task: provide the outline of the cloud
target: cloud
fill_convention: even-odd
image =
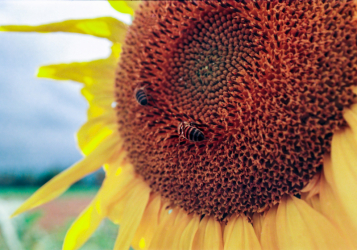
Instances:
[[[110,43],[103,39],[83,35],[59,33],[53,34],[17,33],[0,33],[0,118],[0,173],[17,171],[28,172],[39,172],[51,167],[66,167],[80,159],[81,155],[78,150],[75,143],[74,134],[85,121],[87,105],[80,93],[81,84],[70,82],[58,82],[34,77],[37,68],[41,65],[64,62],[85,61],[107,57],[110,52]],[[128,16],[122,15],[111,9],[108,3],[103,1],[90,2],[86,1],[75,2],[69,1],[38,1],[32,2],[16,1],[6,2],[0,1],[0,24],[37,24],[63,20],[104,16],[112,16],[130,21]]]
[[[27,1],[20,0],[16,1],[0,1],[0,24],[24,24],[35,25],[42,24],[46,22],[56,22],[71,19],[92,18],[106,16],[111,16],[125,22],[130,23],[131,19],[130,15],[120,13],[114,10],[107,1],[47,1]]]

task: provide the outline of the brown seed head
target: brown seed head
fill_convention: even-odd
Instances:
[[[324,154],[329,152],[333,132],[346,125],[342,116],[343,108],[351,105],[356,99],[350,87],[357,85],[357,25],[353,18],[356,8],[354,2],[337,0],[325,1],[241,1],[198,1],[186,2],[164,1],[144,2],[138,11],[127,35],[118,69],[116,88],[117,113],[120,134],[124,139],[128,157],[139,174],[143,176],[154,192],[158,192],[175,206],[183,207],[186,211],[215,216],[219,221],[235,213],[249,214],[262,211],[279,202],[283,194],[297,194],[322,167]],[[181,122],[194,122],[209,140],[201,142],[180,141],[177,127]],[[145,86],[156,105],[145,109],[138,105],[133,97],[133,92],[137,86]]]

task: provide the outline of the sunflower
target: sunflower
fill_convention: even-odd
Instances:
[[[85,158],[49,181],[26,201],[13,215],[18,214],[54,199],[80,178],[103,166],[107,175],[98,193],[91,203],[74,222],[65,237],[63,250],[79,249],[106,217],[121,226],[113,249],[127,249],[131,246],[135,249],[357,249],[357,193],[357,35],[356,2],[344,0],[286,1],[243,1],[157,1],[140,3],[115,1],[109,3],[119,11],[136,15],[130,27],[109,17],[83,20],[74,20],[38,26],[1,26],[2,31],[71,32],[103,37],[113,42],[112,53],[108,58],[89,62],[42,66],[37,76],[61,80],[73,80],[83,83],[82,93],[89,103],[88,120],[80,129],[77,135],[79,146]]]

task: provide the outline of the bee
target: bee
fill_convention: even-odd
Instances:
[[[202,141],[206,139],[202,131],[197,128],[193,125],[195,125],[194,123],[184,122],[180,122],[178,126],[178,133],[180,136],[180,138],[183,138],[188,140],[192,142],[198,142]]]
[[[134,91],[134,96],[137,102],[142,106],[146,106],[148,103],[148,97],[150,95],[148,95],[146,90],[146,86],[142,87],[137,87]]]

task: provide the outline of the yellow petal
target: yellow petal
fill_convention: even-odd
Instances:
[[[116,130],[115,115],[114,109],[98,117],[89,120],[81,127],[77,133],[77,143],[80,148],[85,155],[87,155],[97,148],[100,143],[111,134]]]
[[[341,202],[334,192],[333,188],[332,188],[330,183],[325,176],[327,172],[328,177],[329,175],[330,182],[332,177],[331,170],[331,159],[327,154],[324,159],[324,175],[322,175],[320,184],[321,186],[319,197],[320,197],[320,210],[323,215],[328,218],[331,223],[340,231],[343,237],[352,245],[351,249],[357,249],[357,225],[353,223],[350,219],[343,206]]]
[[[148,249],[148,248],[155,233],[158,227],[160,207],[161,203],[161,197],[158,195],[154,195],[156,196],[150,197],[150,201],[145,211],[141,221],[136,232],[132,242],[132,245],[134,249]]]
[[[238,216],[240,217],[231,218],[225,228],[224,233],[224,250],[243,250],[248,249],[253,250],[257,250],[261,249],[261,247],[257,237],[252,226],[244,216]]]
[[[320,195],[315,195],[310,198],[308,199],[310,199],[311,207],[318,212],[322,213],[321,212],[321,208],[320,197],[319,199]]]
[[[301,191],[302,192],[308,192],[306,199],[309,199],[320,192],[320,187],[319,183],[320,181],[321,173],[319,172],[320,173],[316,173],[312,179],[309,182]]]
[[[132,8],[134,12],[138,9],[140,4],[141,4],[141,0],[134,1],[128,0],[126,0],[127,5],[131,8]]]
[[[104,108],[94,104],[91,104],[88,109],[87,114],[88,120],[90,120],[92,119],[100,116],[103,115],[108,112],[108,108]]]
[[[131,185],[131,183],[124,188],[123,188],[122,192],[117,193],[119,197],[114,197],[114,192],[105,197],[116,198],[116,200],[112,202],[108,201],[107,201],[102,198],[100,203],[99,206],[99,210],[101,214],[105,214],[112,222],[119,225],[123,220],[125,213],[126,208],[127,210],[126,203],[127,205],[129,199],[131,199],[131,190],[138,182],[134,180],[135,184]],[[105,195],[107,194],[102,194]]]
[[[278,206],[273,206],[275,207],[270,208],[264,218],[261,235],[261,242],[262,248],[268,250],[272,250],[279,249],[278,244],[278,240],[276,223],[277,207]]]
[[[159,219],[159,225],[151,242],[150,245],[149,249],[162,250],[168,249],[172,240],[171,238],[175,223],[177,217],[182,215],[179,215],[181,209],[173,209],[171,213],[166,209],[163,209],[162,213],[167,215],[163,217],[161,221]]]
[[[197,218],[199,216],[188,215],[187,212],[182,209],[181,208],[182,214],[183,216],[179,219],[180,220],[176,219],[176,222],[173,228],[172,241],[170,249],[175,250],[181,249],[180,248],[180,243],[181,245],[183,241],[187,244],[188,247],[184,250],[192,249],[192,245],[193,237],[185,238],[184,237],[183,233],[191,221],[195,221],[193,217]],[[191,244],[190,246],[190,238],[192,239]],[[198,227],[198,222],[197,225]]]
[[[351,86],[352,92],[356,94],[357,94],[357,86]],[[357,3],[357,0],[354,1]]]
[[[344,111],[343,115],[345,120],[346,120],[349,126],[352,130],[353,131],[353,135],[356,141],[357,141],[357,104],[353,104],[350,108],[345,108]]]
[[[137,9],[140,3],[140,1],[120,1],[112,0],[114,1],[109,1],[110,5],[116,10],[119,12],[128,14],[133,15],[135,10]]]
[[[53,178],[39,189],[16,210],[12,216],[17,215],[27,210],[34,208],[55,198],[60,195],[70,187],[73,183],[101,167],[110,157],[112,157],[117,150],[118,138],[116,133],[115,133],[105,139],[93,152],[82,160],[78,162],[68,169],[59,174]]]
[[[331,173],[326,173],[326,177],[331,185],[335,194],[337,195],[351,223],[357,227],[357,215],[356,211],[357,203],[357,192],[352,191],[357,189],[357,143],[354,138],[355,136],[351,129],[347,128],[342,131],[335,132],[332,139],[331,152],[332,165],[330,169],[326,169]]]
[[[83,83],[87,86],[90,86],[94,84],[98,84],[101,89],[105,89],[107,85],[112,89],[114,88],[115,69],[117,60],[114,55],[107,58],[86,62],[82,62],[66,63],[43,66],[39,68],[37,75],[38,77],[47,78],[58,80],[72,80],[78,82]]]
[[[35,26],[21,25],[10,25],[0,26],[0,31],[25,32],[39,32],[43,33],[54,32],[64,32],[86,34],[98,37],[105,38],[115,43],[123,43],[127,29],[128,25],[114,18],[110,17],[102,17],[98,18],[89,19],[71,20],[67,20],[62,22],[58,22],[54,23]]]
[[[199,225],[200,216],[196,215],[190,220],[190,221],[182,233],[180,241],[178,245],[178,249],[181,250],[191,250],[193,246],[193,241]]]
[[[189,222],[191,216],[187,216],[186,211],[178,208],[173,211],[165,222],[160,224],[154,238],[153,238],[151,246],[150,244],[150,249],[163,249],[161,250],[170,249],[177,249],[183,231]],[[164,234],[164,239],[162,238]]]
[[[340,249],[347,249],[345,242],[335,227],[322,215],[309,206],[306,202],[293,196],[286,196],[281,201],[278,207],[276,218],[276,226],[279,249],[283,250],[300,249],[319,249],[324,250],[329,249],[333,250]]]
[[[253,227],[257,237],[259,241],[260,241],[262,229],[263,223],[263,214],[257,213],[256,212],[253,216]]]
[[[118,174],[116,173],[109,175],[107,174],[101,188],[98,193],[98,197],[100,198],[100,203],[98,203],[98,211],[112,220],[115,224],[120,224],[122,221],[126,207],[126,203],[130,197],[132,190],[138,186],[142,186],[143,180],[137,177],[133,174],[134,170],[131,165],[125,165],[121,164],[121,166],[118,170]]]
[[[106,81],[96,81],[95,84],[89,85],[86,86],[81,89],[81,94],[83,95],[90,105],[96,105],[106,109],[111,109],[112,102],[114,101],[114,88],[113,83],[111,80],[110,82]]]
[[[64,240],[63,246],[63,250],[75,250],[81,247],[89,238],[94,232],[104,218],[104,217],[100,215],[96,209],[96,204],[95,206],[96,198],[92,202],[81,214],[72,224],[67,233]]]
[[[199,250],[204,249],[203,246],[204,246],[205,234],[206,228],[209,218],[210,217],[206,216],[200,221],[195,237],[194,238],[192,249],[195,250]]]
[[[114,250],[128,250],[141,220],[148,202],[151,189],[150,189],[145,182],[142,181],[136,185],[131,194],[127,202],[126,207],[124,211],[122,221],[121,221],[119,233],[115,243]]]
[[[211,217],[205,216],[201,221],[193,242],[193,246],[192,249],[197,250],[205,249],[218,250],[223,250],[223,238],[221,226],[219,222],[213,217]]]

